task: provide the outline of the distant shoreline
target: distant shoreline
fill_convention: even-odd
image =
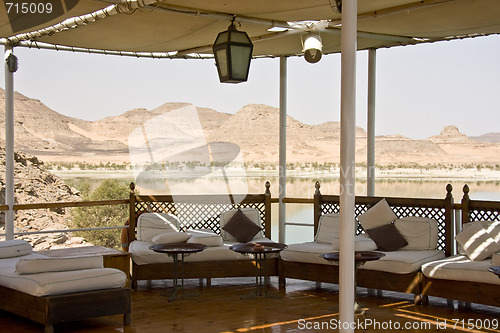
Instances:
[[[375,179],[392,181],[396,180],[415,181],[463,181],[500,182],[500,170],[485,168],[452,168],[450,167],[422,169],[424,168],[375,168]],[[68,170],[49,169],[49,171],[63,179],[134,179],[132,170],[112,170],[106,169],[84,170],[76,168]],[[340,178],[340,169],[337,167],[330,170],[287,170],[287,177],[291,178],[332,179]],[[253,168],[248,168],[236,173],[231,173],[230,177],[249,177],[253,178],[266,177],[271,177],[276,178],[280,176],[277,170],[267,169],[265,170]],[[170,178],[175,178],[179,179],[188,178],[195,178],[201,174],[194,171],[184,171],[177,170],[173,171],[163,172],[158,171],[152,178],[159,177],[166,175]],[[362,181],[366,181],[367,177],[367,173],[366,168],[360,167],[356,167],[356,179]]]

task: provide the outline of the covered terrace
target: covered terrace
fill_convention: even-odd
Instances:
[[[284,218],[286,195],[285,183],[286,175],[286,57],[303,55],[305,50],[301,39],[303,34],[320,34],[322,41],[321,52],[325,54],[341,52],[342,58],[341,127],[341,219],[339,319],[344,322],[354,322],[354,213],[355,199],[354,186],[356,50],[370,49],[370,71],[368,135],[369,145],[368,153],[369,169],[369,195],[373,193],[374,179],[374,144],[375,56],[377,48],[442,41],[500,33],[500,2],[493,0],[425,0],[421,1],[403,0],[360,1],[318,0],[305,3],[301,1],[234,1],[230,3],[223,1],[166,1],[142,0],[116,2],[110,1],[63,1],[49,13],[47,7],[32,9],[37,14],[43,10],[50,15],[22,15],[17,7],[6,7],[0,26],[1,43],[5,45],[6,101],[6,239],[14,239],[14,181],[13,158],[14,154],[13,127],[14,118],[13,101],[15,61],[12,56],[16,47],[31,47],[136,57],[197,59],[211,56],[213,42],[218,33],[227,29],[231,22],[238,23],[239,30],[247,32],[254,45],[252,57],[280,57],[280,139],[280,240],[284,239]],[[351,327],[343,330],[352,331]]]

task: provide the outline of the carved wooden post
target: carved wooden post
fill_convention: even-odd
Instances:
[[[136,219],[135,206],[136,197],[135,196],[135,185],[132,181],[130,184],[129,201],[129,221],[128,238],[128,242],[131,243],[134,239],[135,241],[135,228],[137,223]]]
[[[271,197],[270,186],[271,186],[269,181],[266,181],[265,186],[266,187],[265,194],[265,237],[271,239],[271,228],[272,230],[271,221]]]
[[[469,222],[470,218],[470,210],[469,203],[470,199],[469,194],[470,189],[466,183],[463,188],[463,192],[464,194],[461,202],[462,216],[462,227],[464,226],[463,225]]]
[[[316,235],[318,227],[319,227],[319,221],[321,214],[321,197],[320,188],[320,184],[318,181],[314,184],[316,189],[314,195],[314,235]]]
[[[454,239],[454,200],[452,194],[452,184],[447,184],[446,189],[447,193],[445,199],[445,255],[448,256],[452,255],[452,250]]]

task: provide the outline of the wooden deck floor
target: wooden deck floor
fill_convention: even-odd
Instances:
[[[171,332],[231,333],[250,332],[290,333],[295,332],[335,332],[338,325],[338,289],[336,285],[323,284],[319,290],[314,282],[287,280],[287,292],[279,299],[267,298],[246,299],[241,297],[254,291],[254,279],[213,279],[211,287],[199,287],[198,280],[186,280],[186,293],[198,293],[198,297],[184,297],[171,302],[163,294],[170,291],[171,281],[156,281],[150,284],[141,283],[138,290],[132,292],[132,324],[128,327],[122,327],[122,316],[111,316],[55,325],[55,332],[70,332],[74,333],[93,332],[97,333],[126,332],[142,333]],[[359,301],[367,308],[366,314],[356,316],[359,332],[464,332],[500,332],[500,308],[472,305],[472,309],[464,309],[455,305],[449,306],[443,299],[431,299],[429,306],[413,305],[411,295],[384,292],[383,297],[368,294],[366,289],[358,288]],[[0,332],[18,333],[43,332],[43,326],[0,311]],[[276,287],[277,281],[273,278],[272,285]],[[466,329],[470,322],[472,329]],[[490,329],[480,328],[487,325]]]

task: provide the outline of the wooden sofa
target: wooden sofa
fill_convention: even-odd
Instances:
[[[130,288],[118,285],[126,282],[126,274],[110,268],[96,269],[77,269],[64,272],[45,270],[46,263],[42,264],[40,272],[20,273],[17,264],[20,260],[26,262],[35,258],[51,260],[51,258],[38,254],[24,253],[7,257],[2,254],[0,272],[1,279],[0,284],[0,309],[20,316],[39,323],[45,326],[44,333],[53,333],[55,324],[103,316],[123,314],[123,325],[129,325],[131,318],[131,299]],[[85,281],[85,283],[74,286],[79,281]],[[97,277],[102,282],[97,282],[93,277]],[[73,258],[64,260],[74,262]]]
[[[23,317],[39,323],[45,326],[44,333],[52,333],[54,330],[53,325],[60,323],[110,315],[123,314],[123,325],[129,325],[131,318],[131,297],[129,288],[123,288],[82,292],[61,295],[49,296],[35,296],[12,289],[0,286],[0,293],[4,301],[0,302],[0,309]]]
[[[488,282],[473,281],[460,279],[456,273],[457,279],[447,279],[430,277],[425,275],[430,275],[424,265],[423,269],[422,294],[424,302],[428,302],[428,296],[432,296],[472,303],[476,303],[496,306],[500,308],[500,285],[499,280],[493,273],[487,272],[488,267],[491,266],[491,259],[487,259],[483,262],[479,262],[481,266],[479,274],[475,274],[474,278],[478,280],[488,279]],[[470,200],[469,195],[469,188],[466,184],[463,189],[464,194],[461,203],[461,222],[462,226],[475,221],[500,221],[500,202],[496,201]],[[449,263],[450,258],[458,258],[460,262],[450,267],[444,259],[441,263],[437,262],[432,263],[435,270],[446,269],[451,270],[461,266],[470,270],[477,268],[470,266],[471,263],[466,256],[458,254],[454,256],[446,259]],[[452,251],[452,243],[448,242],[446,244],[448,254]]]
[[[209,229],[217,234],[221,234],[220,223],[220,215],[228,210],[248,207],[256,209],[260,212],[261,227],[266,238],[271,239],[271,202],[270,183],[266,181],[264,194],[247,194],[239,203],[227,203],[227,196],[217,195],[199,195],[175,196],[175,203],[172,195],[160,195],[156,196],[144,195],[136,195],[134,183],[130,184],[130,212],[128,234],[128,241],[133,242],[136,238],[137,218],[142,212],[170,213],[178,217],[181,225],[181,231],[186,231],[187,228],[194,229]],[[206,278],[209,284],[211,278],[236,277],[255,277],[256,273],[255,263],[251,260],[237,260],[185,262],[184,267],[184,278]],[[132,253],[131,272],[132,288],[137,288],[137,280],[173,279],[173,264],[168,262],[162,263],[156,263],[138,264],[134,262]],[[270,258],[266,263],[266,268],[268,276],[278,276],[278,258]]]
[[[438,250],[444,251],[446,256],[450,255],[449,251],[451,244],[453,198],[451,194],[452,188],[449,184],[446,189],[447,193],[445,199],[417,199],[390,197],[384,197],[397,217],[417,216],[435,219],[438,223]],[[401,274],[365,269],[357,269],[357,286],[382,290],[388,290],[409,293],[413,293],[418,301],[421,293],[422,277],[420,270],[406,274]],[[339,284],[339,269],[337,265],[328,265],[326,260],[324,264],[299,262],[286,260],[280,260],[280,283],[284,283],[286,278],[291,278]],[[318,229],[320,218],[323,214],[340,213],[340,197],[335,195],[324,195],[320,193],[320,185],[316,182],[316,191],[314,195],[314,234],[316,235]],[[383,198],[378,197],[356,196],[355,201],[356,222],[358,217]],[[358,222],[357,235],[364,232],[360,224]]]

